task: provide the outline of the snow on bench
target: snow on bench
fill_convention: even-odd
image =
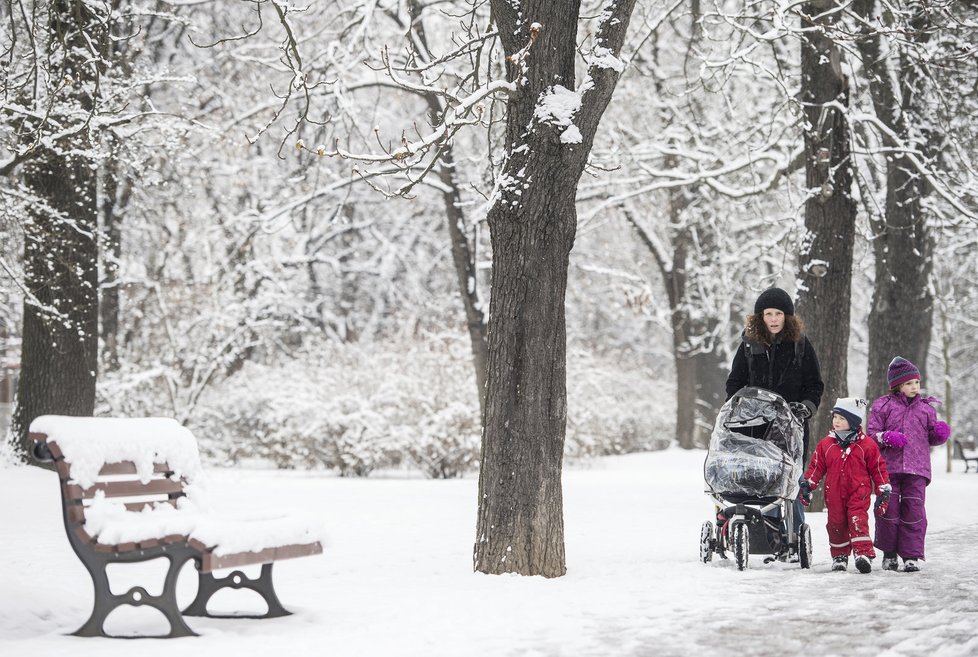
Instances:
[[[189,430],[169,418],[85,418],[42,415],[31,423],[30,432],[38,459],[55,461],[61,484],[65,525],[70,544],[91,574],[95,588],[95,607],[91,617],[75,634],[83,636],[106,636],[103,623],[110,612],[121,605],[149,605],[161,611],[170,623],[169,637],[194,635],[181,616],[212,616],[205,607],[213,594],[223,588],[251,588],[263,597],[269,609],[261,618],[288,615],[274,592],[271,575],[273,561],[322,553],[323,528],[317,523],[278,513],[251,513],[246,517],[229,517],[209,510],[201,492],[201,467],[196,439]],[[121,596],[110,592],[105,568],[112,563],[140,562],[163,557],[170,561],[162,595],[150,596],[143,587],[135,587]],[[198,572],[198,597],[181,613],[176,603],[175,586],[178,573],[188,560],[195,560]],[[253,579],[236,570],[224,578],[214,577],[212,571],[262,563],[261,574]]]

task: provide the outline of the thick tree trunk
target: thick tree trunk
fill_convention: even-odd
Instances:
[[[799,259],[799,281],[797,311],[806,323],[808,335],[815,348],[819,359],[824,387],[821,409],[830,408],[837,398],[848,396],[847,375],[852,264],[856,209],[851,193],[853,177],[851,164],[849,127],[844,112],[827,105],[835,102],[847,108],[849,91],[841,65],[841,51],[830,37],[834,13],[826,14],[835,2],[811,2],[806,7],[803,27],[809,30],[801,51],[801,98],[805,112],[806,184],[809,194],[805,204],[805,235]],[[810,458],[819,437],[826,435],[831,428],[830,415],[820,411],[810,421],[811,438],[806,459]],[[822,510],[823,498],[813,501],[812,511]],[[814,23],[825,25],[825,30],[810,30]]]
[[[47,7],[47,24],[37,27],[51,31],[47,54],[51,80],[72,82],[62,101],[73,105],[50,124],[40,123],[33,127],[43,139],[27,134],[35,150],[23,168],[24,184],[38,199],[25,222],[25,287],[24,320],[18,400],[13,420],[14,447],[26,458],[30,453],[29,424],[42,414],[87,416],[94,412],[98,345],[98,219],[96,175],[90,157],[96,138],[84,118],[72,117],[72,112],[95,112],[95,92],[103,63],[100,54],[107,37],[106,24],[92,6],[78,0],[56,0]],[[56,141],[49,132],[66,133]],[[36,98],[29,102],[49,102],[49,98]]]
[[[18,401],[13,420],[14,433],[23,456],[30,454],[29,425],[36,417],[46,414],[89,416],[94,412],[98,337],[97,219],[95,177],[89,162],[82,155],[48,152],[31,162],[25,174],[25,183],[51,210],[37,209],[25,223],[25,287],[33,299],[25,300],[23,336]]]
[[[874,294],[869,319],[869,353],[866,397],[874,399],[887,391],[886,376],[887,365],[893,357],[899,355],[909,359],[919,368],[924,382],[933,321],[933,297],[930,290],[933,244],[920,201],[929,189],[906,155],[907,149],[923,153],[927,160],[928,143],[924,130],[914,124],[920,114],[917,110],[925,78],[907,58],[898,61],[883,51],[878,32],[858,41],[875,110],[878,117],[898,139],[899,143],[887,136],[883,143],[895,150],[886,156],[886,195],[883,224],[873,224],[873,243],[876,262]],[[931,37],[927,12],[921,11],[911,22],[905,34],[908,40],[923,43]],[[857,0],[852,7],[869,23],[875,24],[875,3],[868,0]]]
[[[493,250],[493,286],[490,308],[488,382],[480,476],[480,504],[475,569],[490,573],[512,572],[553,577],[565,574],[563,534],[561,474],[566,424],[565,322],[564,303],[569,254],[576,230],[575,194],[577,181],[560,175],[560,170],[540,168],[532,174],[550,182],[535,198],[525,198],[521,207],[504,208],[489,215]]]
[[[921,211],[918,179],[907,168],[904,158],[894,154],[887,167],[886,225],[874,235],[874,253],[876,258],[875,285],[869,320],[869,349],[867,398],[875,398],[887,392],[886,367],[895,355],[904,356],[920,368],[922,381],[926,383],[926,363],[932,332],[933,298],[929,286],[932,264],[933,242]]]
[[[580,139],[561,139],[566,125],[556,124],[538,112],[541,102],[561,86],[567,91],[574,87],[579,1],[526,0],[518,5],[504,0],[494,0],[491,7],[507,57],[507,78],[518,85],[507,105],[507,157],[496,198],[488,214],[493,252],[492,285],[488,331],[489,351],[474,568],[487,574],[512,573],[553,577],[565,574],[561,477],[566,421],[566,354],[564,305],[569,255],[576,233],[576,189],[599,122],[617,82],[620,69],[593,63],[588,72],[590,84],[573,119]],[[610,6],[594,40],[618,55],[635,1],[623,0]]]

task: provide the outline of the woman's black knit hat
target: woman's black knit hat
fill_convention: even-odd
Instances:
[[[762,292],[757,299],[754,308],[754,314],[762,314],[765,309],[772,308],[780,310],[786,315],[794,315],[794,306],[791,298],[782,288],[772,287]]]

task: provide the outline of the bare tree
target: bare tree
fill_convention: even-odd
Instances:
[[[6,57],[27,59],[23,77],[7,78],[6,96],[15,102],[5,108],[15,124],[11,133],[19,138],[14,157],[3,167],[8,174],[20,165],[23,173],[24,192],[32,197],[30,217],[24,223],[25,247],[24,262],[25,286],[24,324],[18,402],[13,419],[13,431],[20,453],[29,454],[28,428],[32,420],[41,414],[91,415],[95,404],[98,334],[98,249],[97,182],[94,164],[98,137],[91,124],[96,112],[105,62],[101,53],[108,36],[108,12],[78,0],[60,0],[30,7],[32,15],[11,10],[8,26],[16,33]]]
[[[888,22],[876,13],[876,2],[858,0],[852,7],[868,35],[858,41],[876,115],[883,129],[883,142],[888,153],[885,166],[885,205],[872,223],[876,272],[872,307],[869,322],[869,349],[867,397],[877,396],[886,390],[886,368],[892,356],[901,355],[910,359],[925,373],[933,320],[933,297],[929,282],[932,268],[933,239],[921,204],[929,186],[915,161],[928,161],[932,156],[921,120],[920,106],[928,80],[919,63],[913,61],[913,50],[928,42],[933,32],[929,11],[921,5],[895,6]],[[902,42],[883,38],[882,31],[897,28],[904,36]]]
[[[801,48],[801,102],[804,113],[805,165],[807,196],[805,202],[805,229],[798,261],[798,310],[804,314],[808,333],[817,350],[824,385],[823,406],[847,395],[850,297],[855,230],[856,206],[852,196],[853,167],[850,149],[851,136],[847,118],[849,99],[848,77],[844,71],[844,52],[833,39],[834,24],[840,19],[840,6],[833,0],[808,3],[802,7],[801,30],[804,35]],[[811,420],[811,430],[814,436],[826,435],[831,428],[830,415],[818,412]],[[812,510],[821,510],[825,498],[813,499]],[[810,440],[806,463],[818,440]]]
[[[556,3],[538,0],[512,4],[498,0],[491,4],[507,61],[507,79],[520,85],[511,93],[507,106],[506,157],[497,195],[488,215],[493,249],[492,293],[489,317],[489,370],[479,486],[479,507],[474,562],[476,570],[487,573],[514,573],[552,577],[565,574],[561,476],[566,417],[565,330],[564,300],[569,256],[576,230],[576,190],[601,119],[624,65],[618,58],[635,0],[616,0],[605,5],[587,74],[575,92],[577,36],[580,2]]]

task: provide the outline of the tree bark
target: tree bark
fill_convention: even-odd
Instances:
[[[47,22],[37,28],[49,31],[47,59],[53,84],[67,84],[52,114],[53,122],[36,122],[24,133],[34,151],[23,167],[24,184],[37,198],[25,223],[25,284],[24,321],[18,401],[13,420],[14,448],[26,459],[31,452],[28,430],[32,420],[43,414],[87,416],[94,412],[98,345],[98,219],[96,174],[90,156],[97,140],[85,116],[80,121],[72,113],[93,114],[96,110],[95,96],[104,61],[100,55],[107,36],[106,21],[80,0],[56,0],[47,7]],[[27,102],[51,102],[43,96]],[[50,135],[51,131],[64,134],[57,140]]]
[[[25,223],[25,287],[33,299],[25,300],[21,368],[13,427],[21,455],[30,455],[31,444],[27,434],[32,419],[45,414],[89,416],[94,412],[98,337],[97,219],[95,176],[87,158],[70,152],[58,153],[48,150],[30,163],[25,173],[25,182],[35,195],[48,205],[50,212],[37,207]]]
[[[797,311],[806,323],[807,332],[819,358],[824,387],[822,408],[830,407],[838,397],[848,397],[847,374],[853,246],[855,235],[856,206],[851,193],[853,178],[851,161],[849,128],[845,113],[831,103],[848,107],[849,97],[848,81],[842,71],[842,51],[830,37],[836,12],[828,12],[836,2],[810,2],[803,11],[802,26],[809,30],[801,49],[801,99],[804,109],[805,170],[808,195],[805,204],[805,233],[799,259],[799,282]],[[828,413],[817,413],[810,421],[811,436],[806,461],[810,458],[819,437],[826,435],[832,427]],[[820,495],[811,506],[812,511],[822,511],[824,500]],[[813,25],[823,29],[812,30]]]
[[[541,0],[516,3],[494,0],[491,6],[507,59],[507,77],[518,84],[507,105],[507,155],[497,195],[488,215],[493,251],[492,281],[488,336],[489,356],[479,488],[479,506],[474,557],[474,570],[490,574],[509,573],[555,577],[566,573],[563,528],[561,475],[566,423],[566,351],[564,303],[569,255],[576,234],[576,190],[600,119],[616,85],[620,70],[592,65],[588,72],[590,85],[581,96],[581,108],[572,118],[582,137],[577,144],[561,141],[563,127],[546,121],[536,113],[539,102],[559,84],[569,90],[575,85],[576,37],[580,6],[579,0],[557,3]],[[595,40],[618,55],[635,1],[626,0],[612,4]],[[524,56],[519,53],[528,44],[532,44]]]
[[[909,359],[920,369],[922,381],[926,381],[926,362],[932,333],[933,297],[929,288],[934,245],[920,202],[929,189],[907,156],[908,151],[918,151],[927,160],[928,143],[923,131],[913,126],[917,116],[916,106],[926,79],[908,59],[897,62],[883,52],[880,34],[876,32],[858,41],[876,114],[901,143],[885,136],[884,143],[894,150],[886,156],[886,192],[883,223],[873,222],[873,244],[876,263],[874,293],[869,319],[869,354],[866,398],[878,397],[887,391],[886,376],[887,366],[893,357],[899,355]],[[922,11],[904,30],[908,39],[920,43],[929,39],[927,13]],[[876,22],[872,15],[875,3],[865,0],[854,2],[854,10],[866,19]]]

